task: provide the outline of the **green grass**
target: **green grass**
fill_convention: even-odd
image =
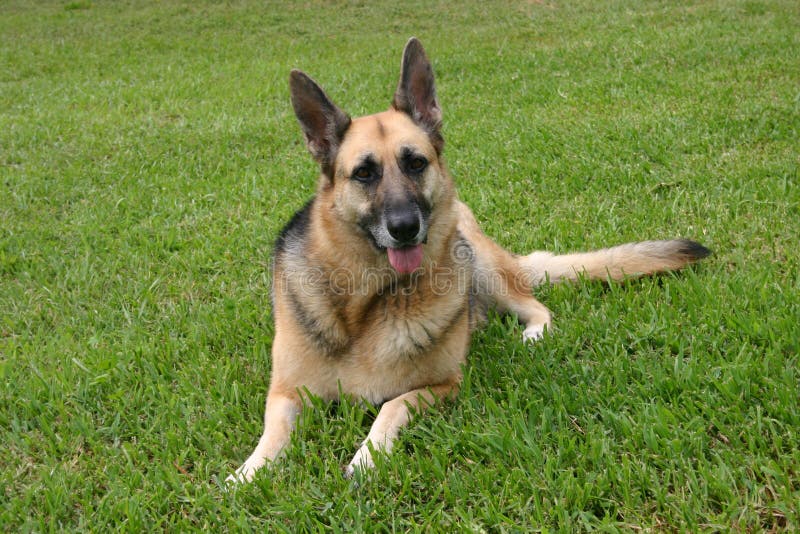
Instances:
[[[706,530],[800,529],[800,374],[798,370],[800,165],[800,5],[792,0],[677,2],[466,2],[456,7],[429,2],[307,3],[217,3],[5,2],[0,5],[0,478],[0,526],[3,531],[248,529],[259,530]],[[446,156],[461,193],[491,236],[518,253],[538,248],[563,252],[646,238],[694,237],[716,253],[690,272],[608,286],[594,282],[543,288],[538,295],[554,311],[556,333],[531,347],[522,344],[518,325],[496,317],[475,338],[462,392],[457,401],[423,417],[403,433],[395,453],[357,486],[340,476],[375,413],[346,403],[309,410],[282,464],[250,485],[225,493],[219,482],[248,456],[260,430],[273,334],[268,295],[271,245],[283,223],[314,192],[316,168],[305,150],[288,101],[288,71],[295,66],[313,75],[339,104],[355,115],[386,109],[395,85],[402,47],[411,34],[420,37],[433,61],[445,116]]]

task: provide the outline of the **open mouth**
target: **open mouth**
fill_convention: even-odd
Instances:
[[[408,274],[413,272],[419,268],[422,262],[423,256],[422,244],[418,244],[399,248],[387,248],[389,262],[398,273],[404,274]]]

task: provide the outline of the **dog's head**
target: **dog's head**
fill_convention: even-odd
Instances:
[[[387,253],[390,264],[400,273],[411,273],[421,265],[423,254],[423,244],[427,241],[433,214],[438,204],[452,187],[440,159],[444,143],[441,133],[441,111],[437,101],[432,68],[420,42],[413,37],[406,45],[403,55],[400,78],[390,109],[381,113],[352,119],[332,102],[318,84],[301,71],[293,70],[290,77],[292,104],[306,138],[308,149],[321,166],[320,192],[331,199],[336,216],[359,231],[379,253]]]

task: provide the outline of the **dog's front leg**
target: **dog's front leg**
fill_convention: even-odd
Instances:
[[[371,450],[381,451],[385,453],[391,452],[394,441],[397,437],[401,428],[408,424],[413,413],[418,413],[433,405],[437,400],[455,395],[458,390],[458,383],[454,382],[410,391],[384,403],[379,412],[365,440],[345,470],[345,476],[349,478],[353,475],[356,469],[368,469],[374,467]]]
[[[236,470],[235,474],[228,476],[227,482],[247,482],[251,481],[256,471],[264,466],[266,462],[275,460],[288,443],[297,417],[301,410],[301,402],[299,398],[271,392],[267,396],[264,420],[264,431],[255,449],[243,465]]]

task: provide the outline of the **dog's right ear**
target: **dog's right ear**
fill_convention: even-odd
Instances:
[[[300,70],[292,70],[290,76],[291,101],[297,118],[303,130],[309,151],[320,164],[324,172],[332,178],[331,169],[339,145],[351,121],[350,117],[333,103],[317,83]]]

